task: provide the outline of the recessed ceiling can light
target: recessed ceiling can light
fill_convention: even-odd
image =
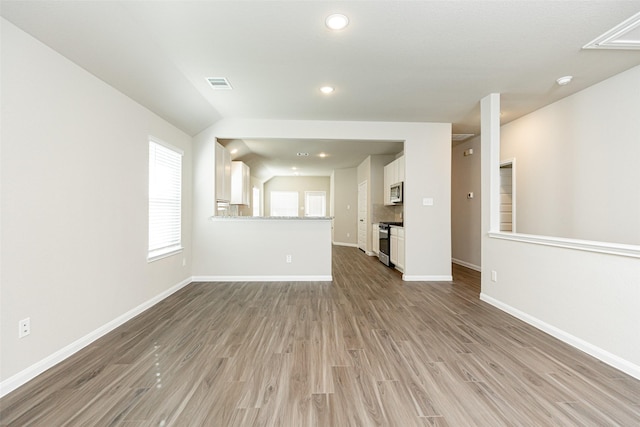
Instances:
[[[321,153],[320,152],[319,157],[323,158],[327,157],[327,154],[325,153]]]
[[[335,91],[335,88],[328,86],[324,86],[320,88],[320,91],[325,94],[329,94]]]
[[[565,76],[557,79],[556,81],[558,85],[563,86],[568,84],[572,81],[573,77],[574,76]]]
[[[349,23],[348,17],[342,14],[332,14],[325,19],[325,24],[329,29],[334,30],[341,30],[347,27]]]

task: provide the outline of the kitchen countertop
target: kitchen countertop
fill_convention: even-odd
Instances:
[[[268,221],[280,220],[289,221],[321,221],[332,220],[334,217],[292,217],[264,216],[257,217],[255,216],[211,216],[209,220],[216,221],[243,220],[244,221],[248,220],[251,221],[261,221],[259,220]]]

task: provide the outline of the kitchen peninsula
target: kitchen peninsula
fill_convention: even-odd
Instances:
[[[216,239],[215,250],[216,264],[220,266],[215,276],[195,277],[197,281],[331,281],[331,235],[332,217],[263,217],[241,216],[211,216],[210,220],[211,234]]]

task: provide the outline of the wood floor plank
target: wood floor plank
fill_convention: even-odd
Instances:
[[[333,282],[202,282],[189,285],[0,400],[0,426],[295,426],[531,426],[640,425],[640,382],[479,300],[480,273],[453,264],[454,282],[402,282],[401,274],[354,248],[333,247]]]

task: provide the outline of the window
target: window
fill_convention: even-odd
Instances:
[[[298,192],[292,191],[271,191],[270,196],[270,216],[279,216],[294,217],[298,216]]]
[[[323,191],[305,191],[305,216],[314,217],[322,217],[326,216],[326,193]]]
[[[152,261],[172,254],[182,250],[181,241],[181,188],[182,166],[182,151],[155,140],[149,140],[149,239],[148,260]]]

